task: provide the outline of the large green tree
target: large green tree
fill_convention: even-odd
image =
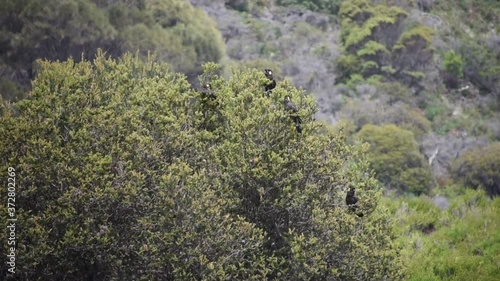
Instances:
[[[89,59],[93,58],[98,48],[106,49],[107,54],[116,57],[128,51],[133,52],[139,51],[142,56],[146,58],[148,51],[157,52],[159,60],[167,62],[173,66],[175,70],[183,72],[192,78],[201,73],[200,63],[212,61],[218,62],[224,54],[224,44],[214,22],[201,10],[193,7],[189,2],[181,0],[137,0],[131,1],[123,0],[111,1],[89,0],[19,0],[0,0],[0,22],[2,26],[0,33],[0,92],[4,98],[13,100],[20,96],[18,88],[25,89],[36,73],[35,59],[65,60],[72,56],[77,62],[82,58]]]
[[[211,280],[395,280],[400,278],[397,249],[391,244],[394,238],[389,217],[385,211],[377,207],[380,195],[377,183],[369,169],[363,147],[349,146],[341,134],[326,131],[313,118],[316,107],[313,97],[305,95],[286,82],[279,84],[269,98],[263,93],[263,86],[268,81],[260,70],[236,72],[228,82],[215,75],[217,67],[210,63],[200,80],[211,83],[216,98],[212,99],[191,89],[184,76],[175,74],[164,65],[130,56],[115,60],[99,55],[95,60],[76,63],[71,60],[61,63],[40,62],[40,74],[34,82],[29,98],[16,103],[17,117],[7,108],[0,120],[0,169],[5,174],[9,166],[16,169],[17,258],[15,280]],[[297,106],[303,121],[303,131],[300,135],[282,102],[285,95],[290,95]],[[348,185],[357,187],[358,209],[366,215],[359,219],[344,203]],[[6,221],[5,204],[0,204],[0,220]],[[6,233],[2,230],[0,239],[4,241]],[[2,252],[6,252],[6,244],[2,242]],[[7,194],[1,189],[2,199]]]

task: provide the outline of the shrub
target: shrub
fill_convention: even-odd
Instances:
[[[450,112],[450,111],[440,100],[433,97],[426,105],[425,108],[425,114],[428,120],[432,122],[437,118],[441,116],[443,116],[448,117]]]
[[[432,173],[428,167],[419,167],[417,168],[412,168],[406,169],[401,172],[401,185],[405,187],[405,191],[417,195],[426,194],[430,191],[430,187],[433,186],[433,177]]]
[[[498,86],[500,83],[500,58],[495,54],[498,54],[498,49],[494,49],[494,46],[489,46],[481,39],[477,40],[469,40],[465,41],[460,48],[460,53],[464,61],[464,78],[470,81],[484,92],[496,94],[497,98],[500,97],[498,90]]]
[[[443,65],[445,69],[449,74],[453,75],[458,78],[462,78],[463,76],[463,63],[462,58],[461,56],[456,54],[453,50],[449,50],[451,51],[446,52],[443,57]]]
[[[280,65],[275,62],[265,59],[257,59],[255,60],[254,60],[231,61],[230,68],[233,71],[242,71],[250,69],[255,69],[261,71],[262,71],[267,68],[268,68],[272,69],[274,77],[276,78],[281,76],[281,69]],[[226,69],[227,70],[225,75],[229,77],[231,73]]]
[[[436,215],[447,219],[448,223],[422,239],[421,249],[414,251],[409,259],[408,270],[408,280],[495,280],[500,272],[494,261],[499,259],[500,237],[497,230],[499,226],[497,216],[500,207],[498,199],[488,202],[484,202],[484,194],[479,193],[471,195],[479,201],[472,202],[466,198],[472,197],[469,193],[454,199],[449,211]],[[464,211],[458,217],[453,214],[459,205]]]
[[[316,107],[315,99],[292,87],[285,89],[277,87],[270,98],[263,93],[262,86],[267,80],[261,70],[237,72],[227,81],[216,75],[217,65],[207,63],[202,79],[210,79],[216,100],[208,100],[191,88],[184,76],[171,72],[167,66],[128,55],[118,61],[104,58],[101,54],[93,61],[53,63],[43,62],[29,98],[17,103],[19,118],[4,114],[0,119],[0,169],[6,171],[8,166],[16,168],[16,193],[17,217],[24,225],[16,230],[19,256],[15,277],[21,280],[113,280],[117,279],[146,280],[289,280],[333,279],[346,280],[387,279],[396,280],[400,277],[397,249],[392,245],[392,226],[386,212],[376,207],[381,194],[366,160],[364,147],[347,145],[343,135],[329,131],[313,120]],[[296,132],[295,125],[283,107],[284,95],[290,95],[297,106],[303,122],[302,135]],[[353,215],[344,203],[348,184],[357,187],[358,209],[366,214],[362,219]],[[6,204],[0,204],[0,220],[6,221]],[[1,243],[1,252],[7,252],[7,243]],[[7,197],[6,189],[0,189],[1,198]],[[6,241],[6,232],[1,231],[0,239]]]
[[[178,0],[129,1],[123,0],[112,1],[68,0],[59,1],[23,0],[12,3],[1,3],[0,21],[4,27],[0,32],[2,43],[1,61],[7,65],[10,70],[1,75],[8,77],[16,77],[16,81],[27,87],[35,74],[33,67],[35,60],[39,58],[62,61],[72,57],[76,60],[93,58],[98,48],[106,50],[107,54],[116,57],[128,51],[140,53],[143,58],[147,57],[149,52],[157,52],[159,60],[170,63],[176,71],[184,71],[191,79],[202,73],[200,64],[211,61],[217,62],[224,56],[225,50],[221,35],[214,21],[201,10],[192,6],[189,2]]]
[[[413,232],[417,231],[423,234],[429,234],[438,229],[442,226],[441,215],[440,209],[435,206],[431,199],[425,196],[419,196],[421,197],[408,198],[404,198],[400,201],[404,201],[403,206],[405,213],[400,222],[404,225],[403,231],[403,235],[408,235]]]
[[[456,179],[462,182],[466,186],[475,189],[479,187],[483,188],[490,196],[500,195],[500,142],[496,142],[481,148],[475,148],[459,157],[452,165],[452,173]]]
[[[412,192],[417,195],[428,192],[432,185],[432,177],[425,162],[423,155],[419,152],[418,147],[412,132],[398,127],[394,125],[377,126],[369,124],[363,127],[357,136],[360,140],[370,143],[370,161],[378,179],[389,188],[393,188],[403,192]]]
[[[488,200],[482,190],[470,190],[452,199],[450,207],[446,210],[440,210],[434,206],[430,198],[423,196],[416,198],[401,197],[397,198],[387,198],[383,200],[383,205],[389,208],[396,223],[399,237],[396,243],[403,245],[402,254],[402,259],[405,265],[405,279],[414,281],[421,280],[475,280],[488,281],[496,280],[499,272],[496,262],[500,257],[500,240],[498,214],[500,210],[500,199]]]

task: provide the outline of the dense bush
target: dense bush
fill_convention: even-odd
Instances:
[[[443,54],[443,64],[445,71],[443,81],[447,88],[451,89],[455,89],[459,88],[460,84],[459,83],[459,79],[463,78],[463,61],[461,56],[456,54],[454,50],[451,50]]]
[[[445,222],[441,216],[441,210],[435,206],[431,199],[424,195],[417,197],[403,197],[395,198],[387,197],[382,200],[383,204],[387,205],[390,209],[397,221],[398,226],[397,229],[400,235],[399,240],[405,240],[414,233],[421,234],[429,234],[443,226]]]
[[[463,182],[466,187],[475,188],[481,187],[490,195],[494,196],[500,194],[500,142],[495,142],[485,147],[473,149],[463,155],[454,162],[452,166],[452,172],[455,178]]]
[[[191,89],[184,77],[173,73],[164,65],[149,61],[143,64],[137,57],[127,56],[117,61],[99,55],[94,61],[53,63],[43,62],[29,98],[15,104],[20,117],[13,117],[8,110],[0,119],[0,162],[2,172],[10,165],[17,170],[17,220],[23,223],[16,229],[18,261],[14,280],[201,280],[398,280],[400,275],[397,249],[392,246],[392,226],[386,212],[376,207],[381,194],[366,161],[364,148],[346,145],[343,134],[328,132],[312,119],[316,106],[314,99],[292,87],[285,89],[277,87],[269,98],[264,95],[263,86],[267,80],[260,70],[237,72],[227,82],[215,74],[217,67],[209,63],[201,80],[210,81],[215,94],[215,101]],[[283,107],[283,98],[289,94],[298,107],[303,123],[303,133],[298,134],[290,117]],[[357,186],[358,209],[366,214],[362,219],[352,214],[345,204],[346,187]],[[5,204],[0,204],[0,220],[6,221]],[[5,189],[1,189],[1,197],[6,198]],[[4,254],[7,244],[0,243]],[[6,241],[3,230],[0,239]]]
[[[427,193],[432,186],[432,176],[423,156],[419,151],[412,132],[398,127],[394,125],[377,126],[369,124],[363,127],[357,136],[360,140],[370,143],[370,161],[378,179],[388,188],[411,193],[418,195],[423,193]]]
[[[468,280],[491,281],[498,279],[500,272],[498,261],[500,257],[500,236],[498,215],[500,211],[500,198],[489,201],[482,190],[474,191],[470,190],[465,193],[451,200],[449,208],[441,211],[434,206],[430,199],[425,197],[409,199],[405,198],[383,200],[392,211],[394,218],[400,227],[398,228],[400,235],[398,242],[405,246],[402,252],[402,258],[406,265],[406,272],[407,280],[415,281],[430,280]]]

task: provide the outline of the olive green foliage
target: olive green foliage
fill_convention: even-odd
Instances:
[[[417,143],[414,138],[414,134],[410,131],[403,129],[391,124],[387,125],[379,126],[369,124],[364,126],[356,136],[361,140],[370,144],[370,161],[378,179],[388,188],[395,189],[399,191],[411,193],[418,195],[423,193],[427,193],[432,186],[432,174],[428,168],[423,155],[419,152]]]
[[[224,1],[224,2],[226,6],[238,11],[243,12],[247,12],[256,13],[260,11],[263,7],[267,7],[271,5],[270,4],[269,0],[256,0],[252,1],[248,0],[226,0],[228,1]]]
[[[480,89],[482,93],[495,95],[500,101],[500,66],[500,48],[498,44],[498,35],[500,32],[500,2],[493,0],[463,0],[459,1],[435,1],[436,6],[432,9],[441,19],[447,23],[447,29],[443,30],[441,35],[447,41],[451,39],[459,44],[452,44],[458,56],[459,54],[463,61],[463,71],[464,79],[471,82],[476,87]]]
[[[24,97],[24,91],[26,91],[26,88],[12,80],[12,79],[0,77],[0,96],[4,98],[9,101],[15,101],[19,100]]]
[[[495,141],[497,134],[494,126],[489,127],[488,125],[495,116],[489,107],[490,105],[493,109],[496,103],[491,103],[484,106],[463,106],[450,103],[448,99],[434,96],[432,95],[427,95],[420,105],[424,107],[424,111],[427,118],[432,121],[432,128],[435,133],[442,135],[462,133],[466,133],[470,136],[475,136],[487,138]]]
[[[262,91],[267,79],[260,70],[237,72],[227,81],[216,75],[219,67],[212,63],[206,65],[201,81],[210,81],[216,98],[211,99],[192,89],[184,76],[175,74],[164,65],[150,60],[144,63],[138,58],[128,55],[119,60],[107,59],[100,53],[95,60],[75,63],[72,59],[62,63],[40,62],[40,71],[29,97],[15,104],[20,116],[14,118],[8,109],[0,119],[0,170],[5,171],[9,165],[17,170],[17,218],[23,227],[16,228],[18,261],[16,277],[20,280],[355,280],[397,280],[400,276],[399,260],[389,216],[377,206],[381,193],[365,159],[366,147],[346,145],[343,134],[328,132],[312,118],[317,107],[314,99],[286,83],[280,83],[269,98]],[[282,107],[285,94],[291,96],[303,121],[303,133],[298,134],[288,112]],[[349,211],[344,200],[348,184],[357,187],[358,209],[366,215],[361,219]],[[6,221],[5,204],[0,204],[0,220]],[[1,197],[6,198],[5,189],[1,189]],[[7,244],[0,243],[4,254]],[[0,239],[6,241],[3,230]]]
[[[337,70],[339,74],[337,82],[349,84],[349,80],[360,75],[364,78],[381,76],[389,80],[397,80],[411,86],[417,86],[424,76],[424,72],[427,66],[431,61],[433,52],[430,46],[434,31],[417,23],[409,24],[406,20],[408,13],[398,6],[388,6],[384,4],[373,5],[369,0],[343,1],[339,12],[339,18],[341,25],[341,43],[345,53],[337,59]]]
[[[290,5],[300,5],[310,10],[315,11],[319,11],[329,13],[333,15],[337,15],[339,11],[341,3],[344,1],[342,0],[277,0],[277,4],[285,6]]]
[[[444,16],[449,23],[450,21],[452,29],[459,34],[464,33],[464,28],[460,25],[466,25],[476,33],[481,35],[494,29],[497,33],[500,32],[499,26],[494,24],[500,22],[500,5],[498,1],[494,0],[461,0],[459,1],[434,1],[435,6],[433,10]],[[453,10],[453,14],[449,12]]]
[[[451,51],[446,52],[443,57],[443,65],[445,69],[449,74],[453,75],[458,78],[462,78],[463,76],[463,63],[462,58],[461,56],[456,54],[453,50],[449,50]]]
[[[443,135],[448,133],[450,129],[446,129],[446,124],[453,122],[456,118],[456,116],[453,116],[453,109],[447,99],[442,96],[429,93],[426,93],[420,101],[418,106],[423,109],[426,118],[431,121],[433,131]]]
[[[214,22],[201,10],[193,7],[189,2],[180,0],[93,1],[89,0],[22,0],[18,1],[0,0],[0,22],[3,28],[0,32],[0,68],[2,76],[25,86],[29,85],[29,80],[35,77],[34,61],[39,58],[62,61],[72,56],[78,62],[82,57],[88,59],[94,56],[98,47],[106,50],[107,54],[117,58],[126,51],[137,52],[146,58],[148,51],[157,52],[159,60],[168,62],[178,71],[182,71],[193,77],[201,72],[200,63],[212,61],[218,62],[224,54],[224,44]],[[6,98],[13,94],[3,86],[1,94]]]
[[[404,107],[398,111],[400,114],[396,121],[398,126],[402,128],[413,132],[416,140],[421,140],[425,134],[431,131],[431,122],[422,115],[420,111],[413,110],[408,107]]]
[[[448,209],[440,210],[426,197],[414,198],[384,199],[384,204],[390,208],[397,225],[401,226],[397,229],[400,235],[397,243],[405,246],[402,252],[402,258],[406,266],[406,279],[411,281],[436,280],[468,280],[491,281],[497,280],[500,273],[498,262],[500,258],[500,223],[498,219],[500,212],[500,199],[488,200],[482,190],[468,190],[463,194],[452,199]]]
[[[500,101],[500,91],[498,90],[500,86],[500,47],[496,44],[488,44],[485,39],[475,40],[477,39],[471,39],[464,42],[460,49],[460,53],[464,61],[464,77],[475,85],[484,92],[489,93],[493,93]]]
[[[429,234],[443,226],[444,223],[440,217],[441,211],[427,196],[423,195],[419,197],[405,198],[400,199],[402,204],[399,211],[405,214],[399,218],[402,227],[398,230],[404,235],[416,232],[419,234]]]
[[[489,195],[500,195],[500,142],[495,142],[485,147],[473,149],[463,155],[455,161],[452,166],[452,172],[455,178],[462,182],[467,187],[473,188],[475,189],[479,187],[483,188]]]

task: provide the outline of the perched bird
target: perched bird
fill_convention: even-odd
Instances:
[[[346,203],[349,208],[349,210],[355,213],[357,209],[358,206],[357,205],[358,200],[355,193],[355,187],[351,186],[347,192],[346,199]],[[359,217],[363,217],[363,213],[360,212],[355,214]]]
[[[271,82],[265,86],[266,95],[269,97],[272,91],[276,86],[276,82],[273,76],[272,71],[271,69],[265,69],[264,72],[265,76],[270,80],[271,80]]]
[[[289,96],[285,96],[284,101],[284,105],[286,110],[292,112],[290,113],[294,113],[291,116],[292,119],[295,123],[297,132],[300,133],[302,132],[302,125],[301,127],[302,121],[298,114],[299,111],[296,105],[292,102]]]
[[[205,83],[207,84],[203,85],[203,89],[199,92],[201,92],[201,96],[203,99],[207,99],[207,98],[212,100],[216,99],[216,96],[214,92],[210,83]]]
[[[219,109],[220,105],[219,100],[212,87],[210,83],[205,83],[200,91],[201,113],[203,114],[203,120],[201,120],[201,128],[207,130],[212,131],[216,128],[220,118],[220,114]]]

